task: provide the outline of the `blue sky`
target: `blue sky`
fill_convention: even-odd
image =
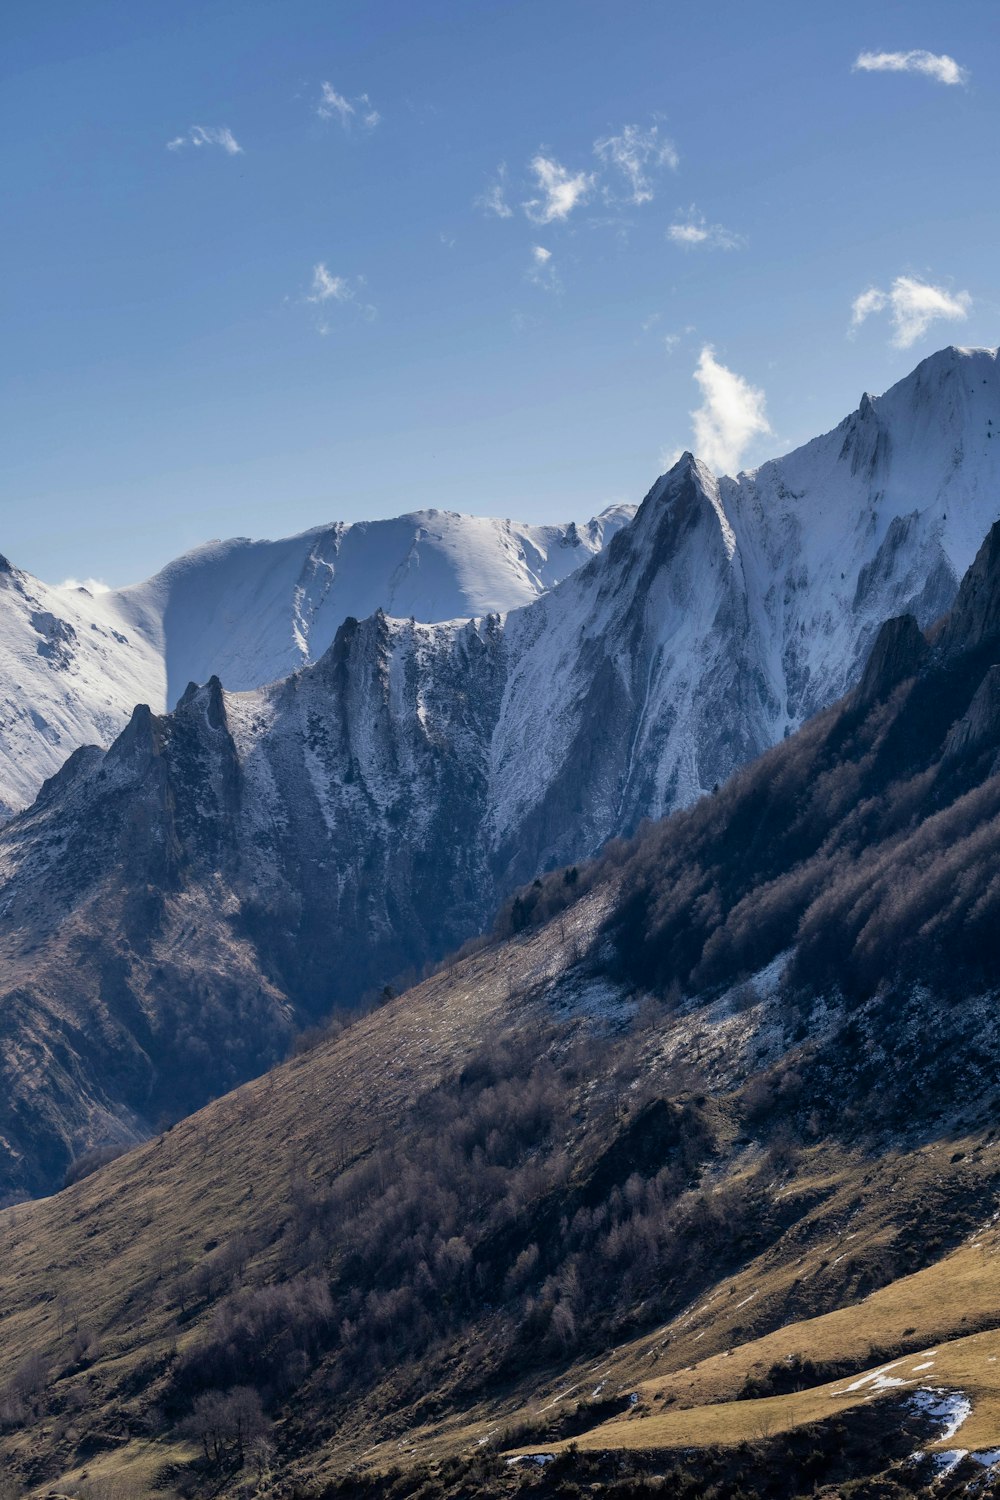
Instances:
[[[6,231],[2,243],[4,453],[0,550],[39,576],[132,581],[209,536],[267,535],[432,506],[540,520],[589,516],[616,499],[638,500],[678,448],[693,446],[724,468],[755,463],[835,424],[867,389],[882,390],[938,346],[1000,342],[998,15],[995,1],[807,4],[559,0],[387,0],[383,3],[12,0],[0,20]]]

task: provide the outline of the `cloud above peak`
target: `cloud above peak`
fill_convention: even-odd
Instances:
[[[955,86],[965,84],[969,77],[968,71],[947,54],[934,54],[927,50],[918,49],[908,51],[886,52],[862,51],[854,62],[852,71],[876,72],[907,72],[921,74],[945,85]]]
[[[771,434],[772,429],[766,415],[766,398],[763,390],[754,386],[716,359],[712,345],[704,345],[693,375],[703,396],[702,404],[692,413],[694,453],[716,474],[737,473],[744,453],[754,438]]]
[[[525,212],[534,223],[543,224],[565,220],[577,205],[586,201],[594,188],[594,176],[585,172],[571,173],[553,158],[538,154],[531,161],[530,168],[536,179],[539,195],[521,204]]]
[[[967,291],[952,292],[910,276],[897,276],[888,291],[872,286],[862,293],[853,301],[851,323],[849,332],[853,335],[869,316],[888,310],[893,328],[892,345],[900,349],[908,349],[924,335],[932,322],[938,320],[965,321],[972,304],[972,298]]]
[[[659,136],[659,128],[656,124],[644,130],[638,125],[624,125],[619,134],[600,139],[594,143],[595,155],[607,166],[613,167],[625,180],[627,191],[627,201],[637,206],[652,201],[654,195],[650,172],[665,167],[676,172],[679,165],[679,156],[673,141]]]
[[[167,143],[167,150],[177,151],[188,146],[199,148],[207,145],[220,147],[225,153],[231,155],[242,154],[243,150],[228,127],[207,127],[199,125],[192,125],[187,133],[174,138]]]

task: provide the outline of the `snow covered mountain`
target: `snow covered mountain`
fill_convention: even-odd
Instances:
[[[436,510],[408,514],[392,519],[321,527],[278,542],[241,539],[210,543],[177,559],[147,582],[113,596],[129,616],[138,612],[153,623],[150,631],[161,651],[166,674],[165,706],[172,706],[189,683],[218,674],[230,690],[241,691],[274,681],[323,655],[344,618],[366,618],[380,608],[393,617],[431,623],[507,611],[532,601],[594,556],[635,513],[635,507],[619,503],[585,524],[539,526]]]
[[[143,584],[93,596],[84,588],[53,588],[4,562],[0,568],[0,818],[29,804],[41,784],[81,744],[107,745],[121,731],[138,701],[160,712],[174,705],[188,683],[218,674],[234,691],[253,688],[282,677],[324,654],[345,617],[366,617],[379,609],[430,623],[510,610],[532,600],[592,557],[632,516],[636,507],[616,504],[585,524],[536,526],[440,511],[419,512],[388,520],[326,526],[280,541],[233,540],[210,543],[181,557]]]
[[[856,681],[882,620],[908,610],[926,627],[948,608],[985,532],[1000,515],[1000,364],[996,350],[948,349],[931,357],[882,397],[863,396],[859,408],[831,432],[752,472],[717,480],[689,454],[654,486],[634,519],[602,556],[534,605],[509,617],[505,634],[510,667],[490,754],[490,839],[496,855],[516,878],[593,849],[605,838],[695,799],[834,700]]]
[[[65,1149],[67,1119],[89,1140],[103,1119],[129,1130],[120,1101],[149,1121],[163,1108],[189,1108],[278,1055],[292,1028],[434,959],[480,929],[513,887],[711,789],[856,682],[880,621],[910,610],[924,627],[949,608],[980,541],[1000,514],[1000,367],[995,351],[944,350],[881,398],[868,398],[835,431],[753,473],[719,481],[689,454],[656,483],[631,522],[581,568],[521,609],[435,625],[375,614],[343,620],[323,656],[286,678],[243,692],[226,691],[217,677],[186,692],[169,716],[139,708],[110,750],[80,749],[25,812],[0,832],[0,1013],[14,1017],[7,1071],[25,1113],[38,1112],[23,1090],[41,1088],[54,1159]],[[80,1120],[78,1074],[59,1059],[87,1056],[89,1116]]]
[[[141,701],[163,704],[163,664],[142,613],[137,618],[112,594],[91,595],[85,588],[65,589],[48,586],[0,558],[0,820],[31,803],[43,779],[53,774],[73,750],[84,743],[107,745],[120,731],[133,705]]]

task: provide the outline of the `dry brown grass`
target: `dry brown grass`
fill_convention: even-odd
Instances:
[[[166,1464],[191,1452],[171,1442],[126,1437],[125,1423],[141,1417],[172,1352],[199,1337],[199,1318],[179,1327],[169,1291],[178,1272],[242,1230],[255,1240],[253,1274],[266,1278],[281,1254],[274,1236],[289,1215],[294,1180],[324,1180],[386,1139],[421,1095],[458,1070],[486,1036],[519,1030],[545,1013],[544,982],[593,931],[599,913],[585,901],[556,940],[556,926],[472,956],[310,1053],[233,1093],[58,1196],[0,1213],[0,1390],[30,1355],[41,1352],[55,1377],[65,1370],[78,1329],[94,1334],[98,1354],[90,1367],[54,1380],[60,1413],[0,1437],[0,1460],[26,1467],[44,1455],[35,1494],[95,1480],[151,1487]],[[959,1440],[966,1447],[1000,1446],[1000,1356],[994,1364],[992,1333],[972,1332],[1000,1319],[1000,1242],[993,1228],[927,1269],[863,1297],[852,1290],[861,1275],[876,1285],[898,1225],[889,1210],[920,1202],[944,1173],[963,1175],[971,1189],[1000,1170],[1000,1144],[970,1136],[876,1159],[829,1142],[811,1149],[770,1190],[791,1226],[774,1244],[669,1322],[606,1352],[594,1351],[548,1379],[531,1378],[497,1398],[445,1414],[432,1424],[394,1409],[391,1379],[367,1395],[343,1423],[336,1440],[303,1458],[302,1468],[320,1477],[355,1465],[379,1467],[496,1447],[517,1423],[537,1425],[596,1391],[638,1393],[637,1411],[576,1438],[585,1447],[695,1446],[782,1431],[868,1399],[865,1393],[842,1394],[846,1381],[822,1381],[815,1389],[758,1401],[734,1400],[743,1385],[793,1355],[848,1364],[857,1375],[875,1365],[878,1350],[940,1346],[932,1382],[966,1389],[975,1408]],[[643,1044],[653,1079],[705,1025],[696,1015],[649,1034]],[[742,1018],[729,1046],[742,1060],[758,1046],[753,1018]],[[728,1163],[729,1181],[750,1180],[762,1165],[751,1147]],[[74,1456],[82,1439],[90,1439],[96,1456],[83,1465]],[[829,1309],[804,1319],[802,1309]]]
[[[407,1109],[476,1050],[484,1036],[526,1025],[543,1005],[529,996],[566,962],[566,947],[539,933],[470,957],[310,1052],[237,1090],[58,1195],[0,1211],[0,1392],[30,1357],[40,1355],[55,1374],[66,1367],[77,1331],[93,1333],[99,1353],[90,1368],[58,1381],[60,1405],[71,1409],[61,1428],[33,1425],[0,1437],[0,1454],[18,1462],[71,1451],[82,1435],[120,1434],[130,1406],[118,1394],[122,1380],[143,1363],[154,1366],[198,1336],[195,1322],[179,1335],[167,1288],[178,1272],[202,1259],[206,1246],[244,1232],[266,1243],[289,1215],[292,1182],[327,1177],[332,1166],[347,1166],[390,1135]],[[592,901],[566,926],[565,945],[585,939],[599,916]],[[131,1462],[132,1443],[104,1462],[115,1471]],[[265,1275],[272,1250],[258,1253],[257,1269]]]

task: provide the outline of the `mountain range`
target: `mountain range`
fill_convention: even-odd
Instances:
[[[849,690],[698,801],[605,846],[597,858],[544,872],[507,898],[493,932],[404,994],[315,1038],[295,1057],[45,1200],[19,1205],[0,1217],[0,1455],[22,1490],[33,1495],[290,1493],[308,1500],[438,1496],[700,1495],[938,1497],[988,1494],[1000,1462],[998,972],[1000,808],[1000,523],[990,524],[945,613],[924,630],[912,611],[883,620]],[[252,976],[259,953],[236,912],[225,949],[209,909],[241,889],[225,837],[244,796],[233,700],[216,684],[191,691],[171,717],[140,713],[108,753],[82,751],[8,833],[26,859],[50,858],[34,898],[77,913],[77,957],[95,937],[92,870],[73,888],[74,871],[115,849],[123,925],[103,947],[102,1024],[130,1020],[112,960],[145,932],[153,965],[187,951],[193,1026],[222,974]],[[703,470],[686,461],[655,497],[667,512],[702,515]],[[337,652],[260,702],[339,693]],[[52,1027],[51,1057],[72,1058],[72,1032]],[[242,1028],[266,1023],[269,997],[260,993]],[[465,626],[466,651],[484,647],[480,631]],[[40,916],[21,905],[22,931]]]
[[[592,857],[606,842],[715,788],[857,682],[881,621],[906,609],[923,629],[949,607],[978,543],[1000,511],[1000,446],[993,448],[993,421],[1000,423],[1000,375],[995,351],[947,350],[930,358],[883,397],[869,397],[833,432],[751,474],[719,481],[689,454],[656,483],[630,522],[620,512],[580,534],[548,533],[545,545],[567,561],[608,543],[525,606],[431,625],[376,613],[335,624],[351,588],[347,530],[342,539],[344,589],[299,642],[284,635],[282,649],[302,654],[333,635],[319,659],[264,687],[231,692],[217,676],[185,690],[171,715],[140,706],[111,748],[81,747],[43,787],[35,803],[0,832],[1,1074],[0,1175],[7,1193],[51,1187],[75,1155],[97,1142],[134,1139],[275,1061],[301,1027],[410,978],[485,927],[504,898],[548,869]],[[281,667],[268,621],[284,620],[321,546],[312,533],[291,543],[216,546],[167,570],[158,608],[177,650],[228,652],[233,674]],[[528,542],[494,523],[440,516],[435,540],[411,544],[415,517],[384,528],[406,541],[422,579],[446,572],[448,587],[424,596],[452,606],[476,568],[455,562],[468,536],[485,536],[484,555],[523,590],[543,588],[542,538],[536,536],[531,579],[523,571]],[[253,649],[229,630],[219,599],[240,599],[239,618],[264,632]],[[358,528],[357,562],[374,528]],[[8,593],[27,587],[8,573]]]
[[[118,590],[46,585],[3,560],[0,576],[0,816],[22,809],[74,749],[86,744],[108,745],[124,726],[137,702],[161,712],[174,705],[187,685],[220,674],[232,690],[253,689],[288,674],[323,655],[346,616],[366,617],[379,608],[423,621],[449,620],[511,609],[531,600],[591,557],[635,513],[632,506],[614,505],[586,524],[535,526],[432,510],[388,520],[326,526],[276,542],[240,538],[207,544],[175,560],[144,583]]]

